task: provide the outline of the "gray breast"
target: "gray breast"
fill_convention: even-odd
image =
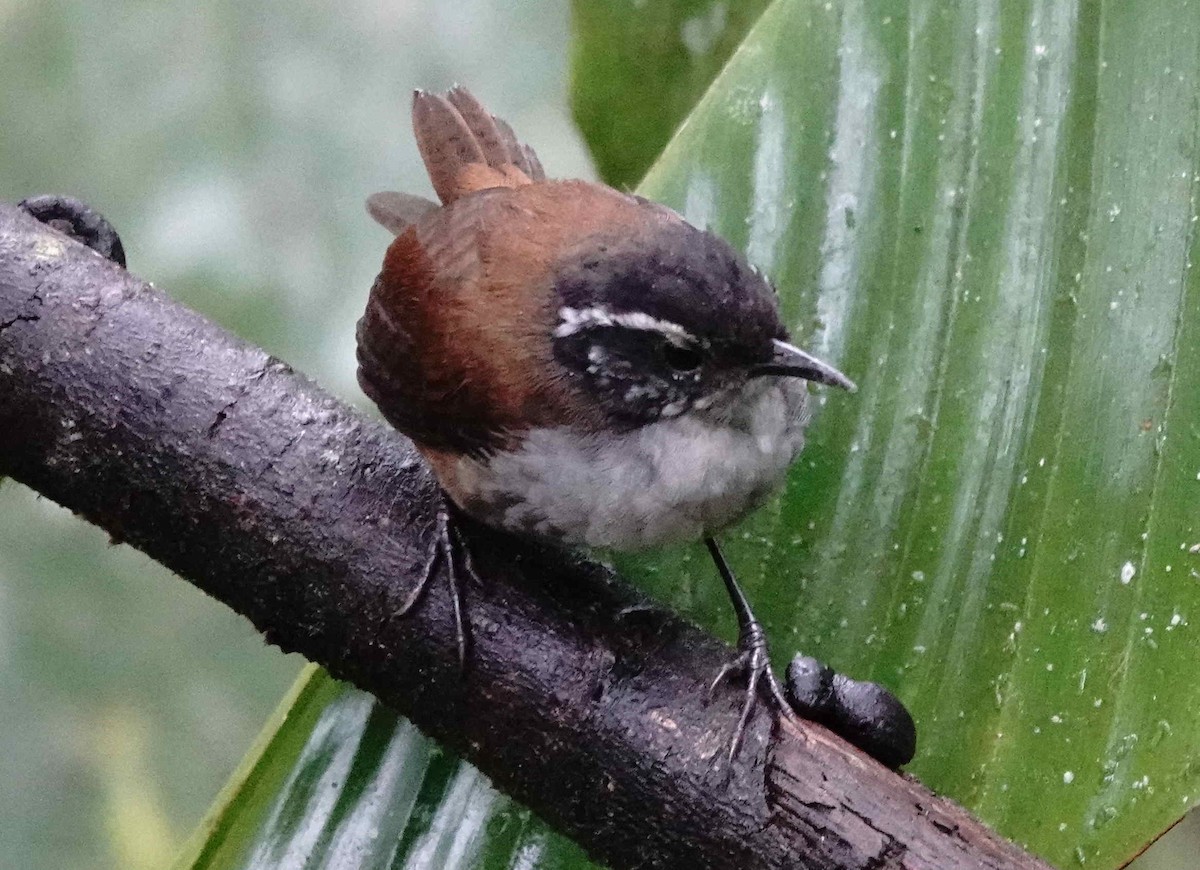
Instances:
[[[531,431],[516,450],[491,456],[488,460],[460,459],[459,482],[469,501],[462,507],[482,521],[510,531],[556,539],[571,545],[633,550],[696,539],[724,528],[758,507],[782,482],[789,466],[801,449],[807,419],[805,382],[796,379],[761,378],[708,407],[615,435],[595,435],[564,427]]]

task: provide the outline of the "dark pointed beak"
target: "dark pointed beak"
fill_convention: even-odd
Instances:
[[[811,381],[842,388],[852,392],[857,390],[856,384],[838,370],[801,349],[780,340],[773,340],[774,352],[771,362],[753,367],[750,372],[750,377],[767,376],[783,376],[798,377]]]

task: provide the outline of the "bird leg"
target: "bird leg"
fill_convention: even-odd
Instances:
[[[746,685],[741,714],[730,745],[729,760],[733,761],[740,748],[746,728],[759,700],[761,691],[765,690],[767,697],[778,713],[791,720],[799,719],[788,702],[781,685],[771,669],[768,644],[762,625],[754,615],[746,598],[714,538],[706,536],[705,543],[726,587],[739,623],[738,655],[723,666],[710,686],[710,695],[727,679],[736,674],[744,674]]]
[[[393,615],[399,618],[406,616],[419,604],[438,573],[438,569],[444,565],[454,615],[457,647],[460,669],[465,671],[469,638],[469,632],[464,610],[462,582],[466,579],[473,580],[476,585],[482,585],[473,567],[469,549],[462,537],[449,503],[444,495],[436,516],[434,536],[421,576],[417,584]],[[460,555],[462,564],[458,564]]]

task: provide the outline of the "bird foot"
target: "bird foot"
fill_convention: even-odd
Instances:
[[[463,601],[463,581],[469,581],[478,588],[483,584],[474,570],[470,552],[456,525],[453,512],[444,500],[436,515],[435,530],[428,556],[417,584],[393,615],[396,619],[406,617],[420,603],[439,572],[439,568],[444,567],[454,615],[458,656],[460,669],[465,671],[470,637]]]
[[[722,667],[710,686],[709,692],[710,698],[719,686],[736,675],[744,676],[745,686],[741,713],[730,744],[728,759],[732,763],[738,754],[748,725],[760,700],[765,696],[777,715],[793,720],[798,718],[786,698],[783,688],[771,668],[768,643],[761,625],[756,620],[745,624],[739,636],[738,655]]]

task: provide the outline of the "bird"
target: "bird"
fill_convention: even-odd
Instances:
[[[464,547],[455,517],[460,513],[495,529],[572,548],[632,551],[703,539],[727,590],[739,623],[738,655],[716,674],[711,690],[739,675],[746,685],[729,755],[735,757],[751,715],[764,698],[781,716],[795,717],[770,666],[766,636],[715,538],[778,491],[803,445],[811,414],[810,382],[855,390],[846,375],[791,342],[773,285],[730,244],[659,203],[592,181],[548,178],[535,152],[462,86],[442,94],[416,90],[411,117],[417,146],[439,202],[391,190],[368,197],[367,212],[394,235],[357,327],[357,382],[391,425],[409,438],[431,468],[446,498],[422,577],[397,612],[406,614],[420,599],[441,564],[448,570],[462,660],[467,642],[455,555]]]

